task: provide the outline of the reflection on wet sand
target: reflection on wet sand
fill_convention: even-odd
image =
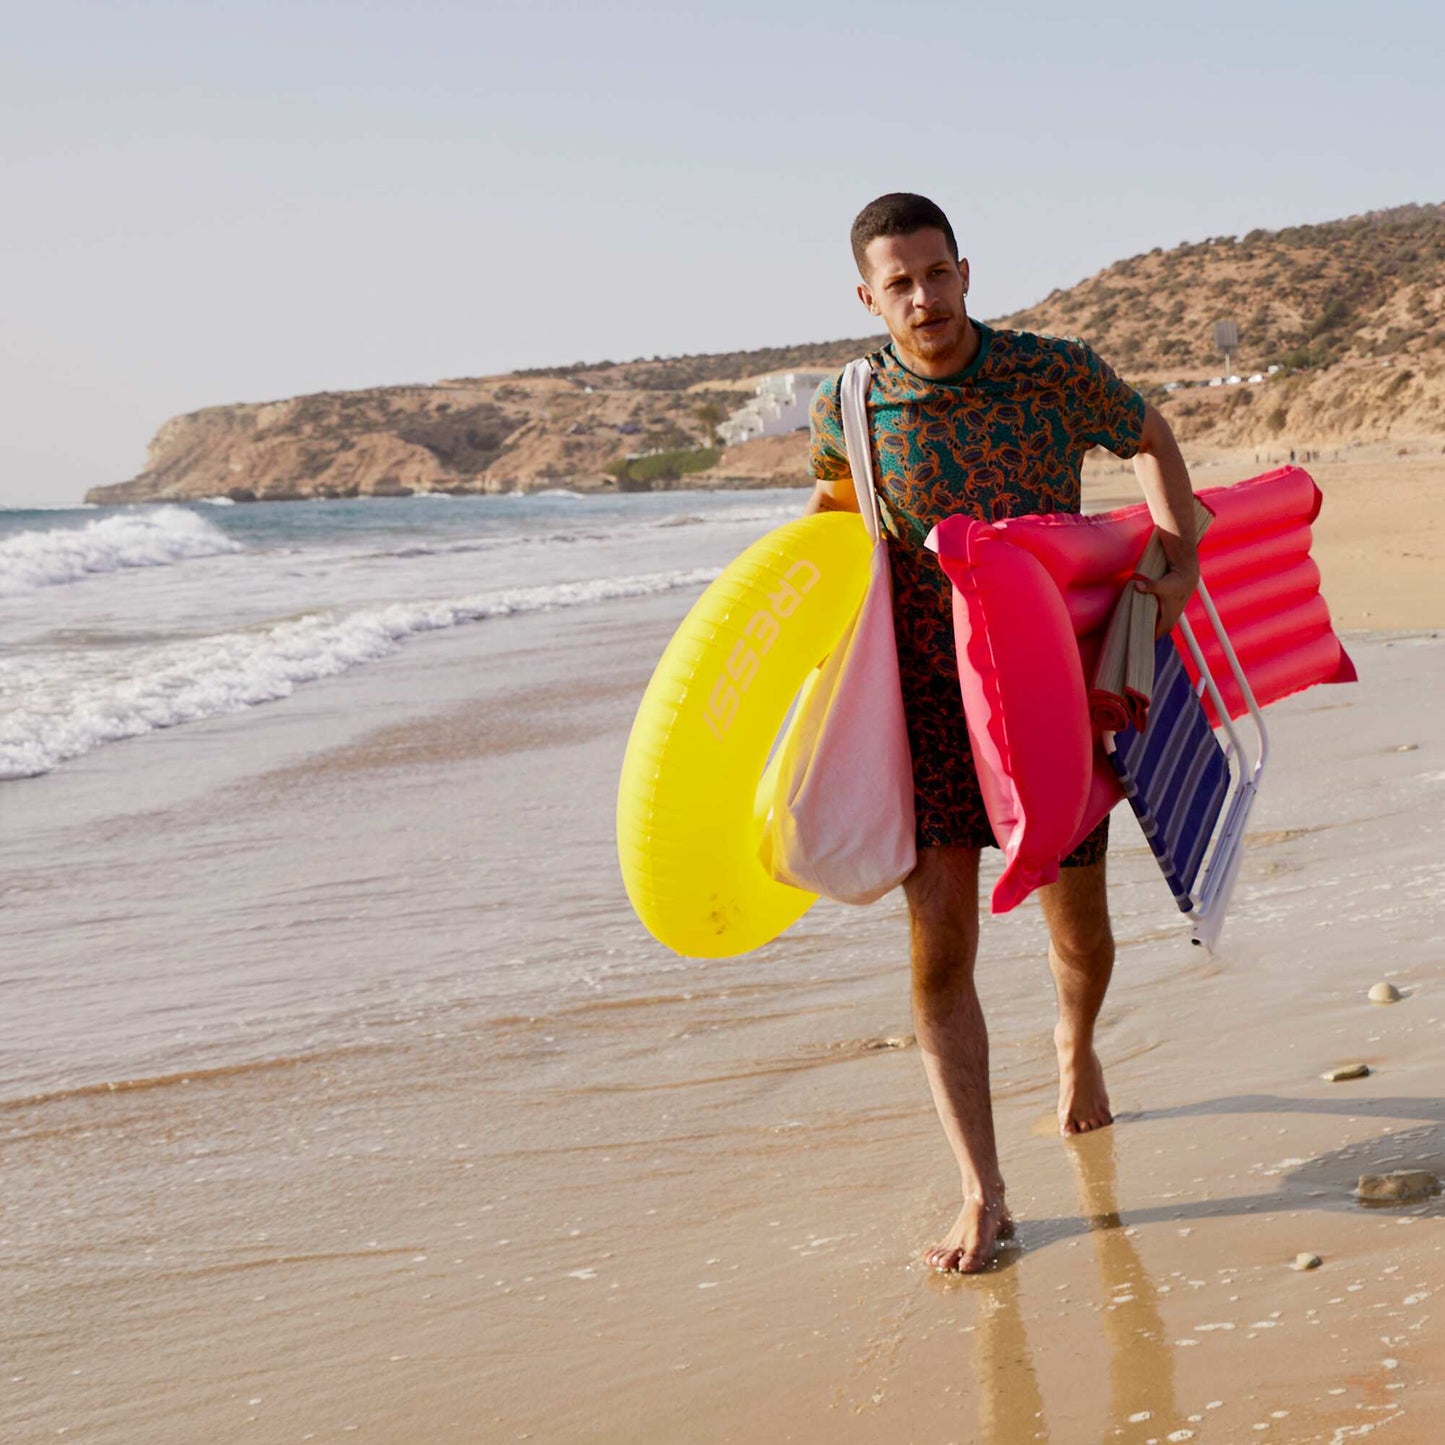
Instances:
[[[1029,1350],[1018,1297],[1020,1272],[1006,1254],[1000,1266],[979,1278],[984,1297],[980,1300],[976,1336],[976,1376],[983,1386],[980,1401],[980,1437],[988,1445],[1007,1445],[1011,1442],[1045,1441],[1049,1439],[1041,1390]]]
[[[1108,1438],[1165,1439],[1183,1419],[1175,1399],[1174,1363],[1158,1302],[1158,1292],[1118,1214],[1114,1131],[1102,1130],[1073,1139],[1066,1147],[1074,1171],[1080,1215],[1093,1243],[1102,1292],[1100,1307],[1110,1355],[1110,1401]],[[997,1267],[979,1279],[982,1290],[976,1336],[976,1377],[980,1383],[980,1439],[988,1445],[1011,1445],[1050,1439],[1042,1392],[1027,1340],[1019,1298],[1021,1273],[1016,1256],[1006,1251]]]
[[[1089,1226],[1101,1284],[1110,1297],[1103,1305],[1103,1323],[1110,1350],[1111,1426],[1118,1437],[1129,1438],[1131,1426],[1153,1438],[1162,1438],[1178,1426],[1180,1416],[1175,1400],[1174,1359],[1166,1339],[1156,1288],[1118,1214],[1114,1138],[1112,1129],[1077,1137],[1067,1149],[1074,1169],[1081,1212]]]

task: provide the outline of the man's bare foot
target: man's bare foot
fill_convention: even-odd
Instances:
[[[967,1198],[954,1224],[941,1243],[925,1251],[922,1258],[926,1265],[941,1273],[974,1273],[986,1269],[994,1259],[999,1241],[1012,1238],[1015,1225],[1003,1201],[989,1205],[973,1196]]]
[[[1059,1064],[1059,1091],[1058,1118],[1061,1135],[1071,1136],[1108,1126],[1113,1122],[1101,1064],[1092,1046],[1077,1047],[1064,1035],[1061,1024],[1054,1031]]]

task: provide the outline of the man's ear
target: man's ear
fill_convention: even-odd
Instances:
[[[970,278],[970,270],[967,258],[960,258],[958,263],[964,291],[966,295],[969,288]]]
[[[874,299],[871,290],[866,284],[860,283],[857,288],[858,298],[869,312],[875,315],[881,315],[881,312]]]

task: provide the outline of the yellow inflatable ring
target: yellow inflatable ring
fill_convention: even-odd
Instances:
[[[810,907],[816,896],[774,881],[757,856],[767,804],[760,781],[775,741],[801,688],[838,641],[861,602],[868,578],[869,541],[858,516],[825,512],[786,523],[752,545],[705,590],[669,642],[644,695],[629,738],[619,786],[617,821],[619,855],[626,891],[640,920],[655,938],[678,953],[696,957],[728,957],[749,951],[777,937]]]

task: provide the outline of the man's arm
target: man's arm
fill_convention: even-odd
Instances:
[[[840,405],[841,374],[819,384],[810,406],[810,437],[808,469],[816,484],[804,509],[804,516],[829,511],[859,511],[849,464]]]
[[[860,511],[855,488],[851,477],[846,476],[840,479],[830,479],[815,478],[814,489],[804,508],[804,515],[830,511]]]
[[[1159,618],[1155,636],[1163,636],[1175,627],[1199,581],[1199,569],[1193,517],[1193,490],[1184,460],[1168,423],[1152,405],[1146,404],[1143,427],[1133,465],[1169,563],[1169,571],[1157,581],[1136,581],[1138,590],[1152,593],[1159,599]]]

